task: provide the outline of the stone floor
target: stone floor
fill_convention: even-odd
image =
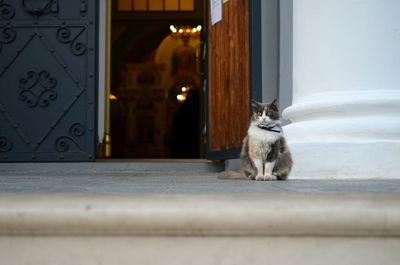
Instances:
[[[130,171],[102,171],[98,172],[84,171],[70,171],[34,172],[20,171],[8,172],[0,171],[0,193],[63,193],[124,195],[137,194],[182,194],[205,195],[259,195],[282,194],[381,194],[400,194],[400,179],[340,180],[305,180],[295,179],[282,182],[263,182],[244,180],[218,180],[216,172],[192,171],[187,170],[171,171],[128,170]]]
[[[218,180],[217,175],[224,165],[207,161],[160,161],[127,163],[123,161],[108,163],[0,163],[0,265],[4,259],[9,264],[166,264],[172,260],[174,264],[348,264],[356,265],[377,264],[399,264],[400,234],[400,179],[351,179],[345,180],[291,179],[287,181],[264,182],[245,180]]]

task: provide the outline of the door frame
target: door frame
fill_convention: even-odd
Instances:
[[[108,157],[103,150],[110,146],[109,131],[109,107],[107,103],[109,95],[110,80],[107,76],[107,71],[109,74],[110,60],[109,55],[110,43],[110,30],[108,27],[111,22],[109,16],[111,12],[111,0],[99,0],[99,20],[104,17],[105,23],[104,28],[99,27],[99,42],[105,42],[99,45],[99,81],[98,120],[98,130],[100,149],[100,157]],[[271,1],[253,0],[249,0],[249,55],[250,59],[249,63],[250,79],[250,99],[254,99],[258,101],[263,101],[265,94],[271,94],[271,91],[264,91],[263,84],[264,82],[262,69],[266,67],[262,59],[263,45],[262,41],[265,33],[262,27],[262,5]],[[211,152],[208,147],[207,139],[209,138],[207,127],[207,121],[209,116],[208,109],[208,58],[207,46],[208,38],[208,21],[207,16],[209,9],[209,0],[204,1],[204,13],[206,17],[204,20],[203,40],[205,44],[204,49],[204,117],[204,133],[205,137],[204,148],[206,158],[212,160],[229,159],[238,158],[240,152],[240,148]],[[278,4],[273,6],[276,9],[271,12],[276,12],[279,19],[279,0],[272,0],[278,2]],[[279,23],[277,28],[272,30],[274,35],[279,36]],[[280,65],[273,63],[266,68],[278,66]],[[105,5],[105,11],[101,9],[102,3]],[[104,79],[101,79],[101,73],[105,73]],[[104,44],[104,50],[101,49]],[[102,13],[106,16],[101,16]]]
[[[262,56],[260,56],[262,53],[262,23],[261,10],[262,0],[249,0],[249,55],[250,63],[249,61],[250,81],[250,102],[252,98],[258,101],[262,101],[262,87],[263,83],[262,76]],[[250,108],[251,111],[251,104],[249,104]]]

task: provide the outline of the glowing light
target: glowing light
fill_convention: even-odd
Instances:
[[[171,32],[176,33],[177,31],[177,30],[174,25],[170,25],[170,28]]]
[[[170,25],[169,28],[171,32],[171,36],[176,39],[179,38],[180,38],[187,42],[190,38],[199,38],[200,34],[201,36],[201,32],[202,26],[200,25],[194,27],[186,25],[187,26],[182,26]]]
[[[178,94],[176,98],[177,98],[178,101],[183,102],[186,98],[186,96],[182,94]]]
[[[186,92],[188,90],[186,86],[183,86],[181,89],[182,92]]]
[[[110,101],[111,100],[117,100],[117,97],[115,95],[111,94],[109,96]]]

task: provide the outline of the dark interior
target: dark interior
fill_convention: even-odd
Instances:
[[[181,6],[181,1],[120,1],[113,1],[111,33],[111,120],[112,158],[200,158],[204,157],[203,145],[204,141],[201,131],[203,127],[204,99],[203,92],[202,57],[199,53],[204,34],[203,23],[204,12],[203,1],[193,1],[193,7]],[[147,3],[147,6],[134,6],[139,2]],[[181,7],[193,10],[169,10]],[[135,10],[139,8],[147,8],[147,10]],[[159,3],[163,6],[153,5]]]

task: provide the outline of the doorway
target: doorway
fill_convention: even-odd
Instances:
[[[204,102],[201,47],[203,42],[204,2],[197,0],[119,0],[112,3],[111,34],[111,82],[110,113],[111,121],[110,128],[112,140],[111,153],[111,158],[138,158],[155,159],[178,158],[204,158],[204,137],[202,131],[204,124]]]

